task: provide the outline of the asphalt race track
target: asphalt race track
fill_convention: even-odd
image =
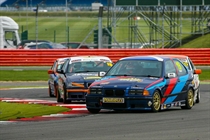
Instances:
[[[60,119],[40,121],[29,121],[7,122],[0,122],[0,140],[48,140],[121,140],[210,140],[210,86],[204,83],[201,87],[201,102],[197,104],[190,110],[182,110],[178,108],[168,110],[157,113],[145,112],[122,112],[104,111],[98,114],[90,114],[86,112],[82,115],[71,116]],[[47,88],[42,88],[40,89],[22,89],[0,90],[0,98],[9,98],[32,99],[51,101],[55,101],[55,98],[49,98]],[[84,103],[77,103],[80,105],[84,105]]]

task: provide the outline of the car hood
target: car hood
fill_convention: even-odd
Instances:
[[[98,86],[105,88],[113,88],[120,87],[124,88],[123,87],[127,88],[132,86],[136,87],[140,87],[144,88],[149,86],[150,85],[154,85],[154,84],[159,82],[157,81],[162,81],[162,78],[146,77],[142,77],[126,76],[107,76],[102,78],[98,80],[97,80],[89,86],[91,87]]]
[[[102,78],[98,76],[98,72],[89,72],[87,73],[75,73],[67,74],[66,77],[66,81],[69,82],[85,82],[89,83],[94,81],[100,78]]]

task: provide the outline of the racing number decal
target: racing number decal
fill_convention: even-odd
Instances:
[[[188,67],[188,63],[187,62],[183,62],[183,64],[187,67]]]
[[[112,67],[113,64],[109,62],[107,62],[107,66]]]
[[[177,67],[180,72],[182,71],[182,67],[180,63],[179,62],[175,62],[175,63]]]

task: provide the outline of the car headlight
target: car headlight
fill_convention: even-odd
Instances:
[[[92,88],[89,90],[89,94],[102,94],[102,89],[96,88]]]
[[[143,94],[143,90],[141,89],[131,89],[130,91],[129,89],[129,94],[132,95],[142,95]]]

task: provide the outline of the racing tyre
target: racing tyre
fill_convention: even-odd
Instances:
[[[182,109],[191,109],[193,107],[194,103],[194,93],[192,89],[189,89],[187,93],[186,101],[185,106],[181,106]]]
[[[67,94],[65,85],[64,84],[63,91],[64,89],[63,102],[64,104],[71,103],[71,101],[69,100],[67,100]]]
[[[63,102],[63,99],[60,98],[60,94],[58,90],[56,98],[57,98],[57,100],[58,104],[59,102]]]
[[[88,111],[93,114],[95,114],[99,113],[101,109],[89,109],[88,107]]]
[[[152,112],[158,112],[161,108],[161,98],[160,94],[158,90],[156,90],[153,95],[152,102],[152,107],[151,105],[152,109]]]
[[[200,92],[198,88],[198,90],[196,99],[196,103],[199,103],[200,101]]]
[[[54,97],[54,96],[51,91],[50,85],[49,84],[48,91],[49,97]]]

